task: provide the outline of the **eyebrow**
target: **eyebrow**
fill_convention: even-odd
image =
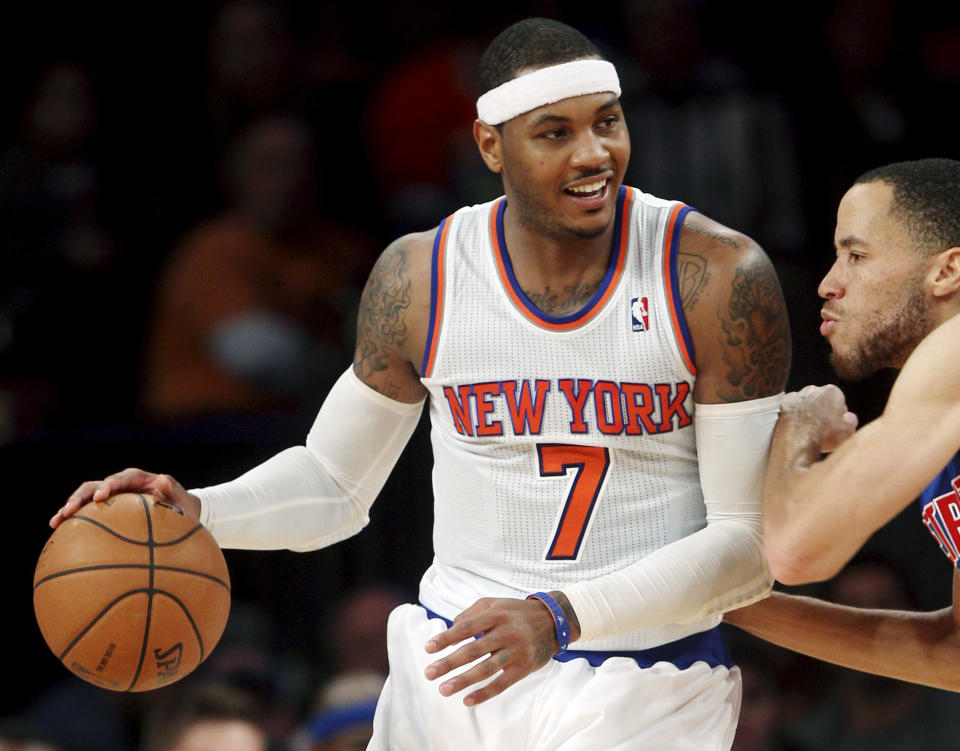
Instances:
[[[836,241],[836,246],[840,248],[848,248],[857,245],[865,245],[865,241],[855,236],[846,236]]]
[[[537,127],[547,122],[562,122],[564,123],[571,122],[571,118],[547,112],[543,114],[530,123],[528,127]],[[619,101],[618,97],[614,96],[607,101],[596,108],[594,115],[596,115],[607,109],[614,107]]]

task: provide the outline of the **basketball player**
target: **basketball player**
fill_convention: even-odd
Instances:
[[[954,567],[960,560],[960,267],[960,162],[940,158],[889,164],[861,176],[840,201],[835,236],[837,260],[819,286],[823,304],[821,332],[830,342],[834,367],[843,378],[860,379],[886,366],[900,369],[882,416],[858,430],[837,386],[809,387],[785,397],[772,445],[765,495],[765,546],[773,574],[786,585],[822,581],[835,575],[874,532],[918,498],[921,518]],[[728,621],[773,642],[830,662],[885,676],[960,692],[960,573],[953,571],[953,607],[930,613],[865,610],[779,593],[753,606],[727,614]],[[835,447],[840,446],[821,461],[821,452]]]
[[[766,596],[772,583],[762,553],[760,483],[789,365],[789,321],[770,260],[754,242],[675,201],[661,200],[620,184],[631,152],[616,70],[580,32],[548,19],[526,19],[502,32],[483,54],[474,134],[483,162],[503,179],[505,197],[456,212],[430,231],[403,237],[385,250],[372,272],[361,300],[355,361],[327,397],[304,446],[289,449],[232,482],[188,493],[172,479],[132,469],[80,487],[52,523],[87,503],[133,487],[190,507],[224,547],[315,549],[354,534],[366,524],[369,509],[429,401],[434,456],[435,560],[422,578],[419,603],[394,610],[388,628],[390,675],[378,706],[372,749],[428,749],[729,749],[740,701],[739,673],[730,661],[717,628],[723,611]]]

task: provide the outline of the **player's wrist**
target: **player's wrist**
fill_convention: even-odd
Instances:
[[[581,630],[579,620],[573,607],[566,595],[561,591],[552,591],[548,593],[558,604],[562,610],[570,626],[570,635],[569,640],[571,643],[577,641],[580,637]]]
[[[557,646],[555,654],[559,654],[566,651],[570,643],[578,638],[580,632],[579,623],[569,601],[563,593],[558,591],[554,591],[549,593],[543,592],[534,593],[526,598],[539,601],[549,612],[553,620],[555,635]]]

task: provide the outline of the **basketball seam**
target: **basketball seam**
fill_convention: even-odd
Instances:
[[[34,592],[43,583],[63,576],[91,571],[114,569],[149,569],[151,564],[100,564],[63,570],[43,577],[34,584]],[[230,593],[230,586],[227,581],[206,573],[189,569],[171,566],[157,565],[152,567],[158,571],[163,571],[187,574],[207,579],[221,585]]]
[[[164,590],[157,590],[156,594],[165,596],[171,599],[180,607],[190,623],[200,648],[200,655],[199,662],[203,661],[205,657],[205,650],[202,637],[198,628],[191,614],[185,604],[177,597],[173,594]]]
[[[148,600],[139,662],[133,678],[127,690],[131,690],[136,684],[142,671],[150,633],[154,592],[154,555],[152,519],[148,503],[142,495],[138,495],[143,509],[146,516],[149,556]]]
[[[114,530],[100,522],[85,516],[75,516],[67,519],[66,522],[71,520],[93,524],[120,540],[134,545],[145,546],[151,546],[150,540],[144,541],[138,540],[119,534]],[[162,547],[176,545],[182,542],[204,527],[202,524],[198,524],[179,538],[164,542],[152,541],[152,546]]]
[[[67,646],[59,655],[59,659],[62,661],[76,645],[89,631],[94,626],[117,604],[128,597],[142,593],[150,594],[146,588],[138,588],[140,589],[128,590],[121,595],[117,597],[101,610],[97,615],[93,617],[81,631]]]

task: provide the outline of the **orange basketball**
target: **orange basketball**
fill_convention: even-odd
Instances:
[[[39,556],[34,579],[34,610],[42,635],[53,653],[77,676],[98,686],[117,691],[145,691],[161,687],[185,677],[206,658],[222,636],[230,609],[230,580],[224,556],[209,531],[176,506],[147,495],[127,493],[85,506],[55,529]]]

